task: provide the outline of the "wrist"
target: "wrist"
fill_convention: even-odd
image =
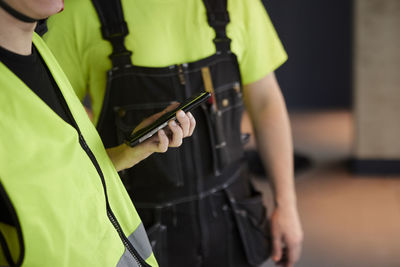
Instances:
[[[297,206],[297,200],[295,194],[290,194],[290,196],[279,196],[274,198],[274,203],[276,208],[288,209],[289,208],[296,208]]]
[[[132,157],[130,154],[131,154],[131,151],[129,150],[133,149],[124,143],[119,146],[120,151],[119,156],[119,170],[117,171],[120,171],[131,167],[130,161]]]

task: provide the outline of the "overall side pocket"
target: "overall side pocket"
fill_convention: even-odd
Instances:
[[[253,266],[257,266],[265,261],[271,255],[272,247],[272,243],[269,222],[267,215],[267,211],[263,204],[261,193],[253,189],[252,195],[244,199],[236,200],[228,190],[225,191],[228,195],[230,203],[242,243],[248,263]]]

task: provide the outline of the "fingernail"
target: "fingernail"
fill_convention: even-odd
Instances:
[[[176,125],[177,127],[177,124],[173,119],[171,122],[171,125],[175,127]]]
[[[182,118],[183,117],[185,116],[185,113],[181,110],[180,109],[177,113],[177,116]]]
[[[193,115],[189,112],[188,111],[187,115],[189,118],[193,118]]]

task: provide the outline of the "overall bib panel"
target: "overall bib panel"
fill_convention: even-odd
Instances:
[[[161,266],[256,266],[267,258],[269,253],[269,241],[267,237],[267,228],[266,212],[259,193],[252,188],[243,159],[243,139],[240,129],[243,108],[241,79],[237,57],[230,51],[230,39],[226,36],[225,29],[229,21],[226,1],[204,1],[207,11],[208,23],[216,32],[215,44],[217,52],[211,56],[194,62],[190,62],[159,68],[136,66],[131,63],[130,52],[125,47],[123,41],[128,31],[120,11],[111,19],[107,20],[95,5],[102,23],[103,37],[109,40],[113,46],[113,52],[110,56],[114,67],[109,71],[104,103],[97,127],[106,147],[111,147],[122,143],[137,125],[145,118],[163,109],[173,101],[181,101],[198,92],[212,90],[213,99],[192,112],[196,120],[196,128],[192,137],[185,139],[182,146],[178,148],[170,148],[166,153],[153,155],[131,168],[120,173],[147,230],[157,258]],[[110,21],[117,16],[120,15],[119,21]]]

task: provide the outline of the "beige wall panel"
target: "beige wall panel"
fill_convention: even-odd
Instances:
[[[356,131],[355,142],[355,157],[361,159],[400,159],[400,0],[355,0],[354,47],[354,86],[355,90],[354,100]]]

